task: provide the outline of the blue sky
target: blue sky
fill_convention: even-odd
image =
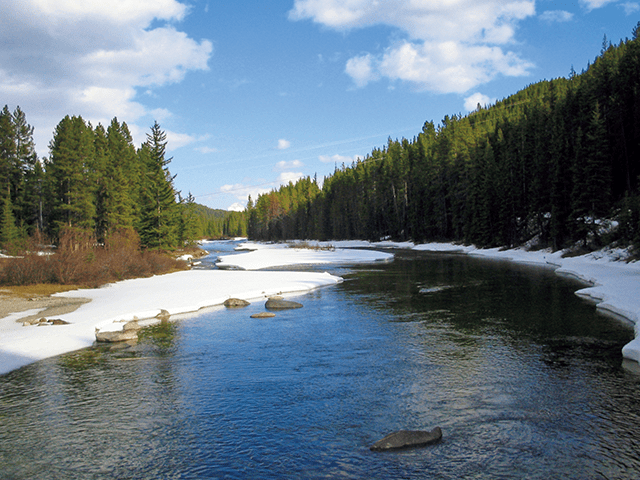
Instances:
[[[640,19],[640,0],[581,0],[577,1],[525,0],[217,0],[21,0],[0,3],[0,106],[21,107],[34,129],[39,156],[46,156],[54,127],[66,115],[81,115],[94,124],[107,124],[114,116],[128,124],[139,146],[155,119],[167,133],[176,187],[185,195],[191,191],[197,202],[215,208],[242,208],[248,199],[301,176],[328,175],[338,166],[385,145],[388,138],[414,137],[428,119],[438,124],[446,114],[467,113],[478,103],[492,103],[540,80],[567,76],[572,65],[578,73],[600,53],[604,34],[614,44],[629,36]]]

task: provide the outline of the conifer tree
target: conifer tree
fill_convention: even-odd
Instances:
[[[17,213],[17,223],[25,226],[31,233],[37,228],[42,228],[38,221],[41,217],[42,189],[42,167],[37,157],[33,136],[34,128],[27,123],[26,114],[17,106],[13,113],[14,137],[18,174],[20,178],[16,183],[14,208]]]
[[[45,181],[48,203],[49,229],[55,238],[63,227],[78,228],[84,230],[92,230],[94,226],[95,208],[95,193],[94,170],[95,150],[93,129],[80,117],[72,117],[66,116],[56,127],[53,140],[50,144],[50,156],[45,167]]]
[[[179,212],[177,206],[173,184],[173,179],[167,167],[171,160],[165,158],[166,146],[166,135],[156,121],[151,129],[151,133],[147,134],[147,140],[142,146],[138,154],[143,167],[141,197],[141,216],[138,229],[142,245],[149,248],[169,249],[178,246],[178,234]]]
[[[10,197],[7,195],[2,203],[2,215],[0,221],[0,248],[5,250],[9,253],[15,253],[18,248],[18,244],[21,236],[19,230],[16,226],[13,214],[13,209]]]

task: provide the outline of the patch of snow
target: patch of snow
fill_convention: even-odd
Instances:
[[[295,244],[258,244],[253,242],[240,244],[236,250],[251,250],[247,252],[230,255],[223,255],[218,258],[217,267],[225,269],[259,270],[274,267],[284,267],[293,265],[324,264],[341,264],[364,263],[383,261],[390,261],[394,258],[392,254],[371,250],[363,250],[340,248],[329,249],[295,248]]]
[[[302,272],[253,272],[206,270],[192,270],[146,278],[128,280],[108,285],[102,288],[78,290],[55,294],[60,297],[84,297],[92,300],[71,313],[57,316],[71,324],[55,326],[21,326],[15,321],[34,313],[29,311],[14,314],[2,320],[2,325],[12,322],[18,326],[4,331],[0,337],[0,375],[42,359],[91,346],[94,342],[96,328],[103,331],[122,330],[123,321],[154,318],[164,309],[172,315],[193,312],[205,307],[220,305],[227,299],[233,297],[249,300],[261,299],[277,294],[303,293],[319,287],[337,284],[343,279],[326,273]]]

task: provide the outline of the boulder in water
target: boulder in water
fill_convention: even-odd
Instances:
[[[224,302],[224,306],[228,308],[242,308],[247,306],[251,303],[247,301],[242,299],[233,298],[229,298]]]
[[[383,451],[425,446],[436,443],[442,438],[442,431],[440,427],[436,427],[431,431],[418,431],[402,430],[389,434],[371,446],[369,450],[376,451]]]
[[[138,330],[122,330],[120,331],[108,331],[104,332],[96,331],[95,335],[98,342],[121,342],[133,340],[137,340],[138,336]]]
[[[250,318],[259,318],[257,319],[264,318],[272,318],[276,316],[275,313],[269,312],[259,312],[261,313],[257,313],[250,316]]]
[[[296,302],[285,300],[281,298],[271,297],[266,301],[265,307],[270,310],[281,310],[302,308],[304,306],[301,304]]]

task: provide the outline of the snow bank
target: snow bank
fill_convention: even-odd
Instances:
[[[219,305],[231,297],[253,300],[281,293],[303,293],[318,287],[339,283],[341,278],[325,273],[299,272],[252,272],[209,270],[191,270],[153,277],[123,281],[97,289],[72,291],[56,294],[61,297],[78,297],[91,298],[91,302],[82,305],[74,312],[56,317],[68,321],[71,325],[47,326],[21,326],[16,320],[38,312],[33,310],[12,314],[0,320],[0,375],[38,360],[91,346],[95,340],[95,328],[105,331],[122,329],[123,321],[156,317],[163,309],[173,315],[192,312],[204,307]]]
[[[573,277],[591,286],[575,291],[578,296],[594,302],[602,313],[623,317],[634,325],[636,338],[622,349],[623,358],[640,362],[640,262],[627,263],[619,260],[626,258],[626,252],[618,249],[605,250],[576,257],[562,258],[563,251],[553,252],[548,250],[532,251],[517,248],[508,250],[492,249],[478,249],[474,247],[465,247],[448,244],[426,244],[413,247],[417,250],[439,252],[454,251],[483,257],[508,260],[520,263],[547,265],[554,268],[557,274]]]
[[[216,265],[221,269],[236,268],[247,270],[258,270],[273,267],[282,267],[294,265],[317,264],[342,264],[365,263],[381,261],[390,261],[394,258],[392,254],[371,250],[348,249],[316,244],[319,248],[296,248],[294,243],[290,245],[286,244],[259,244],[251,242],[239,244],[236,250],[250,250],[250,252],[220,256]]]

